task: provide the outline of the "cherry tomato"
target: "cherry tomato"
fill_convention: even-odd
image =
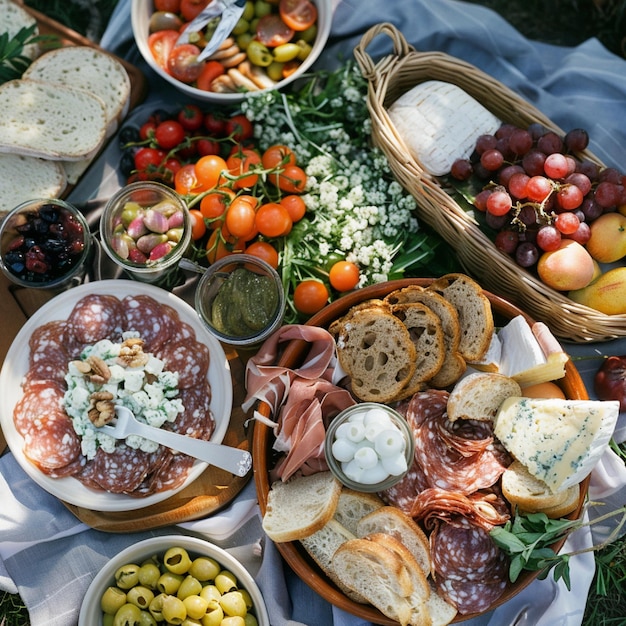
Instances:
[[[205,114],[204,121],[204,128],[213,136],[218,138],[222,137],[226,134],[226,120],[211,112]]]
[[[259,41],[266,46],[273,48],[288,42],[294,37],[294,30],[287,25],[278,14],[268,14],[260,18],[257,23],[256,34]]]
[[[168,72],[168,59],[170,54],[174,47],[179,36],[179,32],[175,30],[162,30],[149,35],[148,40],[148,46],[156,63],[164,70]]]
[[[220,145],[218,142],[203,138],[195,141],[197,153],[201,156],[212,155],[219,155],[220,151]]]
[[[202,238],[206,232],[207,229],[204,220],[204,218],[200,210],[196,209],[191,209],[189,211],[192,228],[192,239],[196,241]]]
[[[326,304],[328,300],[329,294],[327,287],[322,283],[316,280],[311,279],[303,281],[296,286],[293,294],[294,306],[299,312],[307,315],[311,315],[321,310]]]
[[[203,62],[198,60],[198,56],[201,52],[199,47],[193,44],[183,44],[174,46],[167,59],[167,70],[173,77],[182,82],[189,84],[197,80],[203,70],[204,66]]]
[[[302,193],[305,189],[307,178],[306,174],[303,169],[295,165],[288,165],[278,174],[277,179],[278,187],[282,190],[291,193]]]
[[[155,169],[159,167],[163,161],[165,154],[160,150],[154,148],[144,147],[141,148],[135,153],[134,158],[135,169],[141,171],[149,168],[153,168]]]
[[[209,4],[210,0],[181,0],[180,5],[180,12],[186,21],[191,21]]]
[[[212,231],[206,245],[207,255],[207,260],[212,263],[228,255],[236,253],[241,253],[245,252],[245,244],[234,237],[224,228],[219,228]]]
[[[166,120],[157,125],[155,131],[155,139],[159,146],[164,149],[169,150],[180,144],[185,138],[185,131],[182,125],[177,120]]]
[[[182,164],[179,159],[173,157],[167,159],[163,165],[164,171],[165,169],[166,179],[170,182],[172,182],[176,173],[182,168]]]
[[[197,194],[202,190],[197,178],[194,164],[188,164],[181,167],[174,177],[174,184],[176,192],[182,195]]]
[[[303,31],[311,27],[315,22],[317,18],[317,10],[314,4],[309,0],[280,0],[279,9],[280,16],[286,25],[295,31]]]
[[[243,149],[236,152],[230,155],[227,160],[228,171],[233,176],[240,177],[234,181],[233,186],[236,189],[241,189],[253,187],[258,181],[259,175],[254,173],[246,175],[252,167],[254,171],[254,167],[261,163],[261,157],[255,150]]]
[[[154,0],[154,7],[156,11],[162,11],[174,13],[179,13],[180,10],[181,0]]]
[[[352,262],[346,261],[339,261],[332,266],[329,273],[329,278],[331,286],[338,291],[342,292],[352,290],[358,285],[360,274],[358,266]]]
[[[222,173],[228,169],[226,162],[223,158],[218,155],[207,155],[202,157],[196,162],[195,167],[196,175],[199,183],[205,191],[214,188],[223,180]]]
[[[288,146],[277,144],[266,149],[262,156],[262,164],[265,169],[272,169],[296,164],[296,155]]]
[[[306,212],[306,204],[300,195],[290,194],[280,199],[279,203],[286,208],[293,222],[297,222],[303,218]]]
[[[293,223],[286,208],[279,204],[270,202],[263,205],[257,210],[255,224],[260,234],[269,238],[273,238],[287,235],[291,230]]]
[[[283,63],[281,73],[283,79],[287,78],[297,71],[300,66],[300,61],[293,60]]]
[[[206,91],[212,91],[211,86],[214,80],[219,76],[225,73],[225,66],[220,62],[212,59],[205,62],[203,67],[196,79],[196,85],[198,89]]]
[[[216,191],[209,193],[203,197],[200,203],[200,210],[202,214],[206,219],[211,220],[209,227],[214,228],[220,227],[222,223],[222,219],[226,212],[231,201],[235,196],[234,192],[227,188],[218,188]]]
[[[143,141],[154,138],[154,132],[156,128],[157,124],[154,120],[149,120],[140,127],[139,134],[141,140]]]
[[[257,202],[256,198],[250,201],[251,196],[239,196],[234,199],[228,209],[225,219],[225,224],[229,232],[234,236],[246,240],[255,230],[255,220],[256,214],[255,207]]]
[[[182,107],[177,116],[177,120],[186,131],[196,131],[202,127],[204,119],[204,115],[200,107],[194,104],[187,104]]]
[[[264,260],[275,269],[277,269],[279,264],[279,254],[275,247],[269,243],[264,241],[256,241],[248,246],[246,249],[246,253]]]
[[[231,137],[235,142],[240,143],[252,137],[253,135],[253,125],[244,114],[236,114],[226,120],[224,130],[226,135]]]

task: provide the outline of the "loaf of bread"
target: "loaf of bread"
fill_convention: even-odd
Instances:
[[[18,79],[7,82],[0,86],[0,151],[55,160],[79,160],[94,157],[104,141],[107,124],[104,104],[100,98],[83,90],[52,83],[27,79]]]
[[[342,486],[329,470],[306,476],[297,476],[284,483],[279,480],[273,483],[268,493],[266,510],[262,522],[262,526],[268,537],[277,543],[304,539],[322,528],[334,516]]]
[[[492,421],[503,402],[509,397],[522,395],[521,387],[515,380],[502,374],[489,372],[478,372],[469,374],[460,380],[451,391],[448,399],[447,410],[448,420],[453,421],[460,419],[472,419],[482,421]]]
[[[491,342],[494,329],[493,315],[490,303],[479,284],[467,275],[459,273],[452,273],[441,277],[430,284],[427,288],[440,294],[455,307],[458,315],[461,331],[459,350],[466,361],[480,361],[486,353]]]

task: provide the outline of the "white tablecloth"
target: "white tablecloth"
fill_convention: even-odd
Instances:
[[[79,522],[61,503],[37,486],[22,470],[10,452],[0,457],[0,589],[20,593],[29,608],[32,626],[75,626],[83,594],[99,568],[119,550],[147,536],[180,532],[198,534],[233,552],[254,574],[266,600],[273,626],[321,625],[358,626],[365,622],[331,606],[291,573],[272,544],[263,537],[252,480],[227,509],[208,518],[176,527],[135,534],[112,534],[96,531]],[[351,51],[369,27],[381,21],[393,22],[418,50],[441,50],[477,65],[523,95],[563,128],[585,127],[592,137],[592,150],[607,164],[624,168],[626,150],[626,62],[605,50],[595,38],[575,48],[562,48],[528,41],[497,15],[482,7],[454,0],[394,0],[384,3],[373,0],[336,0],[330,43],[315,67],[331,68],[351,56]],[[594,554],[588,553],[572,559],[572,592],[549,579],[535,582],[521,594],[491,614],[467,623],[472,626],[547,625],[577,626],[581,623],[587,594],[594,572]],[[144,70],[152,85],[147,102],[182,102],[178,94],[148,70],[132,41],[129,0],[121,0],[100,43]],[[595,473],[590,495],[614,507],[625,503],[626,476],[623,463],[612,456]],[[626,354],[626,339],[605,344],[565,347],[577,359],[576,363],[592,397],[594,375],[602,354]],[[566,551],[590,546],[593,540],[589,531],[579,531],[568,540]],[[367,50],[373,58],[390,52],[390,40],[375,41]],[[78,189],[78,200],[107,193],[95,182],[89,190]],[[626,418],[622,415],[616,435],[620,441],[626,439]],[[594,540],[601,540],[611,528],[601,528]]]

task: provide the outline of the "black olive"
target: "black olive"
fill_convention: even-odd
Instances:
[[[122,174],[128,177],[135,169],[134,157],[130,151],[124,151],[120,160],[119,166]]]

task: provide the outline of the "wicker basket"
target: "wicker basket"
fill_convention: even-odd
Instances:
[[[626,315],[606,315],[572,301],[563,294],[548,287],[532,274],[519,266],[508,256],[500,252],[474,221],[441,186],[409,152],[388,116],[387,109],[398,97],[417,84],[429,80],[439,80],[455,84],[479,101],[502,121],[524,127],[536,121],[561,134],[562,130],[535,108],[498,81],[468,63],[440,52],[417,52],[394,26],[388,23],[380,23],[366,32],[353,53],[363,75],[369,83],[368,104],[372,121],[373,142],[384,152],[397,179],[416,198],[418,217],[436,230],[456,252],[463,267],[487,289],[512,301],[535,318],[544,321],[561,340],[576,342],[604,341],[626,336]],[[383,33],[393,40],[394,53],[374,63],[366,51],[373,38]],[[598,164],[603,164],[593,155],[585,151],[584,156]]]

